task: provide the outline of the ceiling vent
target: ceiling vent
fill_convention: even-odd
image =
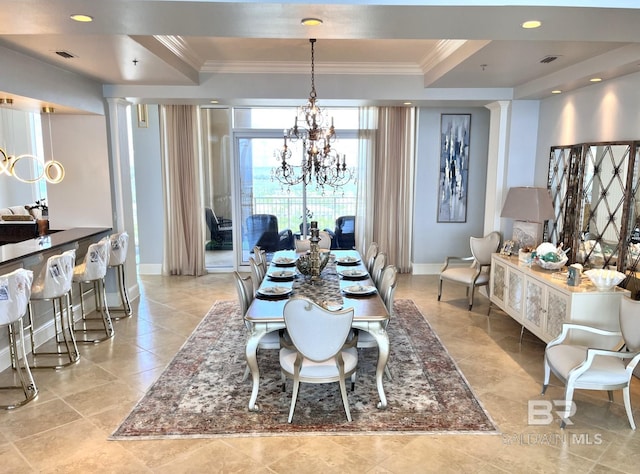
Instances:
[[[554,55],[548,55],[540,60],[540,63],[544,64],[548,64],[556,60],[560,56]]]
[[[68,52],[63,50],[58,50],[60,51],[55,51],[55,55],[56,54],[66,59],[75,58],[76,56]]]

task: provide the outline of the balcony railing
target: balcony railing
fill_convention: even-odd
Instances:
[[[245,217],[251,214],[274,214],[278,219],[278,226],[280,230],[290,228],[294,233],[298,232],[303,219],[303,213],[302,197],[298,196],[285,197],[279,196],[262,196],[253,198],[252,202],[248,207],[243,203],[243,213]],[[336,218],[345,215],[355,215],[356,203],[356,197],[330,196],[307,197],[307,208],[313,215],[312,220],[317,221],[320,229],[328,228],[334,230]]]

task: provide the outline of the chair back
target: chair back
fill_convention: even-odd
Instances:
[[[276,215],[266,214],[254,214],[247,217],[246,221],[247,231],[247,236],[249,247],[259,246],[267,252],[274,252],[278,250],[280,245],[280,237],[278,229],[278,221]]]
[[[294,297],[287,301],[284,308],[284,317],[286,328],[292,342],[298,351],[306,358],[316,362],[328,360],[340,352],[350,332],[354,313],[353,308],[336,311],[330,311],[318,305],[306,298]]]
[[[336,248],[345,249],[352,249],[355,245],[355,216],[341,216],[336,219],[334,233],[336,237]]]
[[[60,297],[69,292],[70,292],[73,280],[73,275],[75,263],[75,250],[68,250],[61,254],[52,256],[47,259],[46,265],[38,276],[37,282],[33,283],[32,294],[38,289],[39,297],[45,299],[56,298]]]
[[[262,271],[262,267],[257,263],[253,257],[249,257],[249,261],[251,273],[251,278],[253,286],[253,292],[257,291],[265,276],[265,275]]]
[[[370,274],[372,279],[377,288],[379,287],[382,271],[385,267],[387,262],[387,258],[386,253],[380,251],[375,258],[372,270]]]
[[[129,237],[127,231],[114,234],[109,237],[110,245],[110,249],[108,262],[110,267],[121,265],[125,263],[127,254]]]
[[[242,316],[244,317],[254,297],[254,291],[253,284],[252,280],[250,276],[243,277],[236,271],[234,271],[237,292]]]
[[[373,268],[374,261],[378,253],[379,249],[377,242],[372,242],[368,247],[365,256],[364,263],[370,274],[372,272]]]
[[[0,276],[0,326],[10,324],[20,319],[26,312],[31,293],[31,287],[33,279],[33,271],[21,268]]]
[[[318,245],[320,249],[331,249],[332,240],[331,236],[328,232],[324,231],[320,231],[319,236],[320,240]],[[307,237],[307,239],[295,239],[295,249],[297,253],[305,252],[310,250],[310,241]]]
[[[620,310],[620,326],[623,338],[628,349],[633,352],[637,352],[640,351],[640,301],[633,300],[625,296],[621,297]]]
[[[393,265],[388,265],[383,270],[381,278],[379,292],[381,297],[391,317],[393,313],[393,306],[395,289],[397,285],[397,268]]]
[[[496,252],[499,246],[501,237],[499,232],[495,231],[483,237],[470,237],[470,242],[471,252],[478,265],[489,265],[491,262],[491,254]]]
[[[266,256],[266,252],[259,247],[260,246],[255,246],[253,249],[254,258],[257,264],[261,267],[263,274],[266,274],[268,264]]]
[[[109,262],[110,248],[110,241],[106,240],[101,241],[96,243],[90,244],[84,259],[84,269],[82,277],[84,281],[88,281],[97,280],[105,277]]]

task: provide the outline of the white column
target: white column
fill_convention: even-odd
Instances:
[[[490,110],[490,120],[486,191],[485,204],[484,231],[485,235],[494,230],[501,230],[504,239],[505,231],[501,226],[502,224],[500,216],[504,198],[508,189],[507,179],[508,175],[508,165],[509,135],[511,115],[511,101],[498,101],[485,106]]]

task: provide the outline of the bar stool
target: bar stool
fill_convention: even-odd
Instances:
[[[27,308],[30,297],[33,278],[33,272],[25,269],[18,269],[10,273],[0,276],[0,326],[7,326],[8,330],[11,359],[16,369],[20,385],[0,386],[1,390],[14,390],[21,389],[25,398],[7,405],[0,405],[2,409],[10,410],[21,406],[36,398],[38,391],[30,369],[26,354],[24,332],[23,318],[27,312]]]
[[[125,263],[127,254],[129,237],[127,232],[121,232],[110,236],[110,243],[109,268],[114,268],[116,274],[119,293],[121,302],[121,306],[117,307],[109,307],[110,313],[123,313],[123,316],[111,316],[111,318],[117,320],[132,316],[132,309],[129,298],[125,280]]]
[[[48,368],[59,369],[77,362],[80,358],[73,330],[73,317],[71,303],[71,290],[75,260],[75,250],[68,250],[61,254],[49,257],[45,266],[32,286],[30,301],[28,307],[29,328],[33,358],[32,368]],[[34,322],[32,306],[32,301],[52,301],[55,332],[54,338],[57,351],[48,351],[36,352],[36,347],[34,341]],[[57,356],[59,360],[63,357],[69,358],[67,362],[51,365],[42,365],[37,362],[40,356]]]
[[[83,326],[77,329],[73,321],[74,332],[83,334],[84,338],[77,340],[83,343],[98,343],[113,337],[114,332],[106,299],[105,280],[111,244],[109,239],[102,239],[101,241],[89,245],[83,263],[76,265],[73,271],[73,282],[78,284],[80,295],[81,317],[79,323]],[[100,318],[88,318],[84,306],[84,294],[89,292],[93,289],[96,312],[100,312]],[[99,319],[102,323],[102,328],[89,327],[89,321]],[[93,338],[89,334],[104,331],[104,336]],[[91,288],[85,291],[82,284],[91,284]]]

